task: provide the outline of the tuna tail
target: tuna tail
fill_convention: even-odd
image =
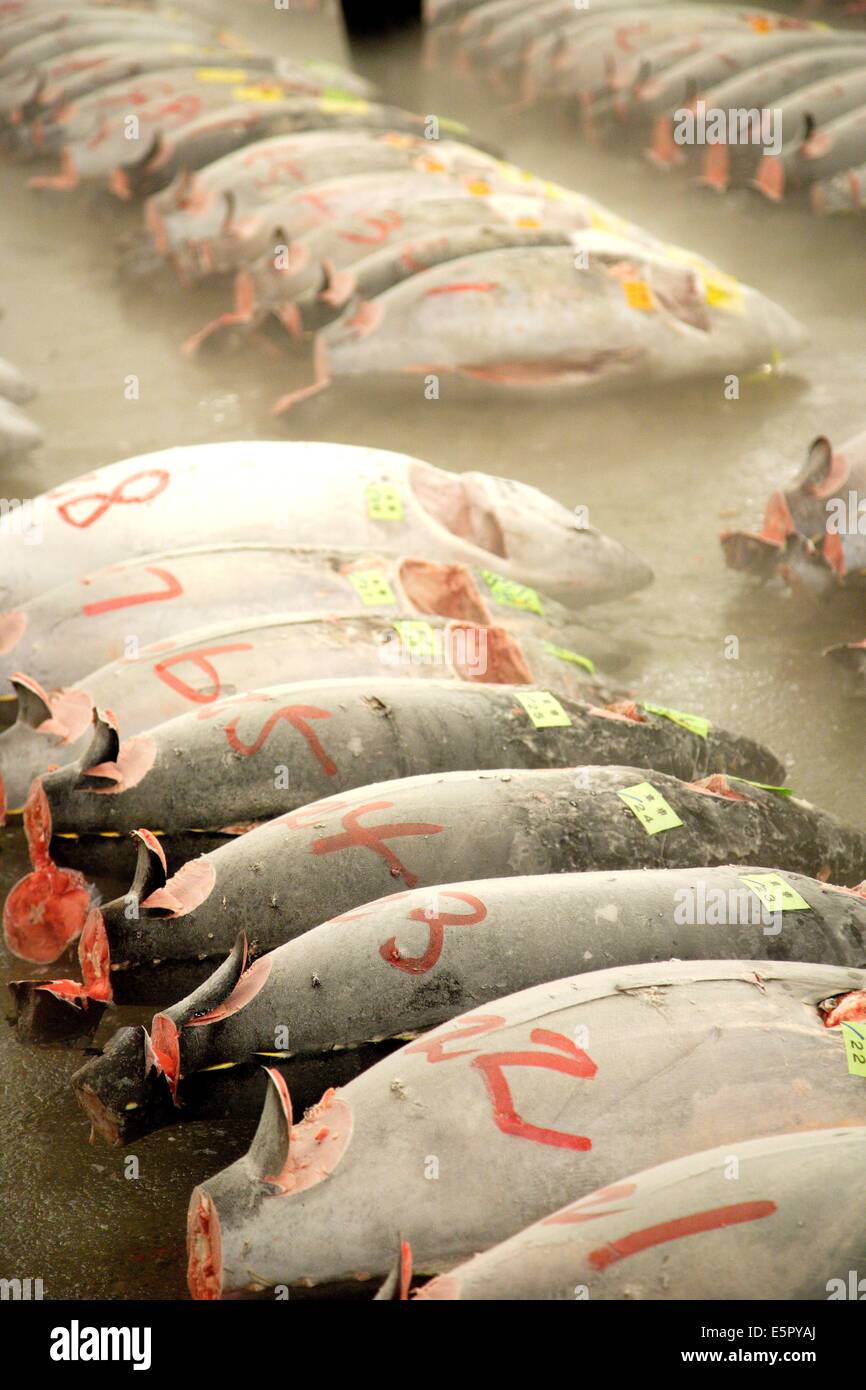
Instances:
[[[408,1301],[412,1277],[412,1253],[410,1244],[401,1236],[399,1242],[399,1251],[396,1261],[376,1295],[373,1301]]]
[[[153,1051],[146,1028],[138,1026],[119,1029],[108,1042],[102,1054],[87,1061],[70,1079],[77,1100],[91,1121],[92,1131],[111,1144],[116,1145],[139,1138],[170,1121],[175,1107],[166,1079],[153,1065]]]

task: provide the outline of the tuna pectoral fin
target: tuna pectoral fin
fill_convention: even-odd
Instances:
[[[324,277],[323,286],[318,293],[317,298],[336,309],[342,309],[349,301],[357,288],[357,276],[349,270],[338,270],[330,259],[326,259],[321,263]]]
[[[137,861],[135,874],[127,898],[136,899],[140,905],[153,894],[165,887],[167,880],[167,866],[164,852],[157,839],[149,830],[142,828],[131,832],[131,837],[137,844]]]
[[[117,728],[112,715],[108,712],[94,709],[93,716],[93,735],[91,743],[78,764],[80,771],[74,785],[75,790],[85,789],[89,790],[105,788],[115,784],[115,779],[95,774],[92,770],[109,765],[116,765],[120,750],[120,740]]]
[[[398,1256],[394,1265],[374,1298],[374,1301],[408,1301],[412,1277],[412,1254],[409,1242],[400,1237]]]
[[[281,1073],[275,1068],[264,1068],[270,1081],[261,1117],[246,1160],[261,1179],[279,1185],[280,1176],[289,1162],[290,1140],[293,1120],[291,1099],[287,1083]]]
[[[226,959],[198,989],[164,1012],[179,1029],[196,1022],[200,1024],[214,1016],[214,1011],[222,1007],[233,994],[247,967],[248,953],[247,937],[244,931],[239,931],[232,950]]]
[[[54,717],[48,695],[36,681],[22,673],[16,672],[10,678],[17,701],[17,722],[32,729],[38,729]]]

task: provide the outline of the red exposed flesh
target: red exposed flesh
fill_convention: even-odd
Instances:
[[[177,1104],[177,1090],[181,1074],[181,1066],[178,1030],[173,1021],[166,1015],[161,1013],[154,1016],[151,1032],[151,1042],[152,1054],[158,1070],[165,1076],[175,1104]]]
[[[450,623],[448,629],[448,646],[449,664],[460,679],[480,683],[533,684],[533,676],[519,645],[504,629],[494,627],[476,628],[469,624]]]
[[[216,1300],[220,1298],[222,1281],[221,1240],[218,1214],[211,1199],[199,1190],[193,1192],[188,1219],[188,1286],[193,1298],[199,1300]]]
[[[265,984],[269,976],[272,962],[272,955],[265,955],[258,960],[241,977],[227,998],[211,1010],[192,1019],[184,1026],[190,1028],[204,1025],[227,1018],[241,1010],[255,997]]]
[[[18,882],[7,897],[3,915],[4,934],[8,948],[18,957],[32,962],[47,963],[55,961],[81,932],[90,906],[91,890],[83,876],[76,871],[57,868],[53,865],[27,875]]]
[[[838,1027],[844,1022],[866,1022],[866,990],[858,990],[845,995],[831,1002],[832,1006],[824,1017],[824,1025],[828,1028]]]
[[[712,795],[736,801],[746,801],[751,800],[748,796],[732,788],[723,774],[714,774],[700,780],[686,783],[690,789],[706,795]]]
[[[182,916],[196,909],[210,895],[216,880],[215,870],[207,858],[202,857],[187,863],[166,883],[165,887],[152,892],[141,904],[142,909],[162,909],[173,917]]]
[[[473,623],[490,624],[491,615],[469,572],[462,564],[438,565],[424,560],[406,559],[399,566],[399,578],[405,593],[416,611]]]
[[[102,913],[97,909],[93,909],[87,917],[79,944],[79,961],[87,994],[94,999],[109,1002],[112,997],[110,974],[110,950]]]
[[[83,929],[91,904],[91,887],[78,871],[59,868],[52,862],[49,851],[51,835],[51,814],[40,779],[34,779],[24,810],[24,823],[33,871],[18,881],[7,897],[3,914],[4,935],[9,949],[19,957],[33,962],[48,963],[56,960]]]
[[[291,1102],[287,1086],[282,1075],[274,1069],[266,1068],[276,1088],[286,1121],[289,1136],[288,1151],[279,1174],[264,1176],[264,1181],[278,1188],[282,1195],[293,1195],[323,1181],[332,1174],[349,1146],[353,1130],[353,1114],[348,1101],[337,1097],[332,1088],[325,1092],[320,1102],[307,1111],[303,1121],[297,1125],[292,1124]],[[328,1122],[326,1135],[320,1139],[323,1127],[321,1121],[325,1116]]]
[[[96,794],[117,794],[138,785],[151,770],[156,759],[157,747],[155,741],[146,734],[129,740],[122,744],[116,762],[99,764],[87,769],[85,775],[89,777],[97,777],[111,780],[112,786],[91,788],[87,789]]]

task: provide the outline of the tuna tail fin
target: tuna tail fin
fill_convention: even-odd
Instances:
[[[289,1151],[293,1117],[291,1099],[287,1083],[281,1073],[275,1068],[265,1068],[269,1079],[268,1089],[261,1118],[247,1155],[247,1161],[263,1182],[281,1186],[281,1176],[289,1162]]]
[[[77,1101],[91,1122],[92,1130],[108,1143],[116,1146],[150,1133],[165,1119],[170,1120],[175,1107],[166,1081],[154,1067],[149,1036],[142,1026],[120,1028],[110,1039],[101,1053],[92,1057],[71,1076],[70,1082]]]
[[[46,722],[52,719],[53,715],[48,695],[38,682],[22,673],[16,672],[10,678],[17,701],[17,722],[35,730]]]
[[[396,1261],[376,1295],[373,1301],[408,1301],[412,1277],[412,1253],[410,1243],[401,1236],[399,1242],[399,1249]]]
[[[93,736],[90,744],[80,760],[79,765],[80,770],[72,790],[98,789],[115,785],[115,779],[92,774],[90,770],[108,764],[115,764],[120,753],[120,739],[114,719],[110,712],[101,710],[95,708],[93,714]]]
[[[168,875],[165,855],[155,836],[147,829],[141,828],[131,832],[131,838],[137,842],[137,862],[133,881],[126,898],[132,898],[141,903],[166,885]]]

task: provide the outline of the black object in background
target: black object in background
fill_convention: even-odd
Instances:
[[[342,0],[342,6],[349,34],[360,36],[383,33],[390,29],[420,22],[422,0]]]

